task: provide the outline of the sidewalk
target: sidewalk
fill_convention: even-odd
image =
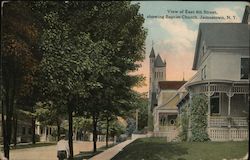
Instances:
[[[135,140],[137,139],[132,139],[134,140],[127,140],[119,144],[115,145],[115,146],[110,148],[99,154],[89,159],[90,160],[109,160],[115,156],[117,154],[126,146]]]

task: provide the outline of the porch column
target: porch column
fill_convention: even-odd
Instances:
[[[231,112],[231,97],[233,96],[232,89],[231,87],[229,91],[229,92],[226,93],[228,97],[228,118],[230,116]],[[229,119],[228,122],[228,139],[231,140],[232,140],[231,133],[231,122],[232,124],[231,119]]]
[[[228,116],[230,116],[231,112],[231,98],[233,95],[233,94],[230,90],[228,93],[227,91],[228,101]]]
[[[231,98],[233,95],[233,93],[231,91],[232,88],[230,88],[229,92],[226,93],[228,97],[228,116],[232,115],[231,114]],[[228,126],[230,129],[231,125],[231,121],[228,122]]]
[[[37,124],[37,130],[36,132],[39,136],[40,134],[40,124]]]
[[[208,91],[207,95],[208,99],[208,107],[207,120],[207,128],[211,127],[210,126],[210,122],[211,108],[211,97],[212,95],[210,89],[210,83],[208,83]]]

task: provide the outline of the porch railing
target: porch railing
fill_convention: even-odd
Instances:
[[[227,126],[236,127],[247,127],[248,125],[248,121],[247,117],[230,117],[230,118],[223,116],[212,116],[210,117],[209,126],[212,127],[229,127]]]
[[[170,126],[171,125],[161,126],[160,124],[159,129],[159,131],[162,132],[166,132],[175,130],[178,128],[174,125],[172,125]]]
[[[208,130],[209,138],[213,141],[228,141],[232,140],[235,141],[248,140],[248,128],[238,128],[240,129],[234,128],[209,128]]]

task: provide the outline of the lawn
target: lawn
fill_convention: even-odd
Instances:
[[[112,160],[216,160],[241,158],[245,156],[248,151],[248,141],[238,142],[231,142],[233,141],[227,142],[184,142],[174,143],[166,142],[166,139],[162,138],[145,138],[141,139],[138,139],[124,148],[122,151],[112,158]]]

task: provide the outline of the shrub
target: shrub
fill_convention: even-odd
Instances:
[[[183,108],[181,108],[181,116],[179,120],[178,118],[178,123],[181,127],[181,130],[179,136],[181,141],[187,141],[188,131],[188,123],[189,117],[187,111],[188,108],[186,106]]]
[[[207,132],[207,105],[208,107],[207,98],[203,95],[197,95],[192,98],[191,109],[191,131],[192,135],[191,137],[191,141],[196,141],[201,142],[210,140]]]

